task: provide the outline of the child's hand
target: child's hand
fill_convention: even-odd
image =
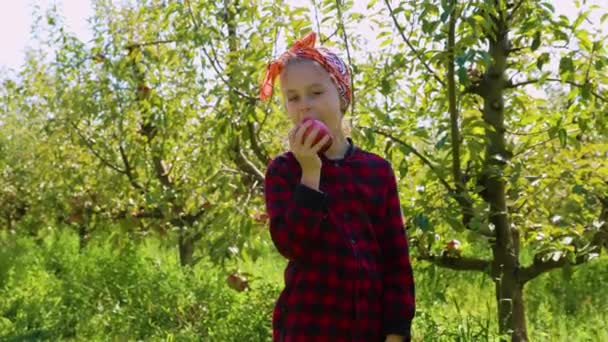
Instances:
[[[385,342],[404,342],[405,340],[403,336],[397,335],[388,335],[386,338]]]
[[[313,120],[310,120],[294,127],[289,133],[289,139],[290,149],[301,166],[302,172],[302,178],[301,182],[311,188],[319,190],[320,174],[322,163],[318,153],[321,148],[330,137],[326,135],[313,146],[313,142],[319,131],[319,126],[313,128],[313,129],[303,142],[303,135],[306,130],[311,124]]]
[[[312,121],[307,121],[302,124],[296,126],[289,132],[289,139],[290,149],[300,164],[303,174],[320,170],[321,166],[321,160],[318,155],[318,153],[321,148],[330,138],[329,136],[325,136],[314,145],[313,144],[314,141],[319,132],[319,127],[314,127],[308,136],[303,140],[303,136],[306,130],[312,123]]]

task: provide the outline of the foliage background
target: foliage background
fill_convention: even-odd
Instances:
[[[310,29],[319,32],[324,45],[340,50],[354,70],[355,102],[346,119],[356,143],[389,159],[399,178],[399,189],[410,240],[417,284],[418,312],[414,324],[414,340],[493,340],[499,337],[493,279],[480,272],[445,270],[440,258],[448,240],[459,239],[463,258],[491,258],[492,231],[489,204],[482,194],[489,128],[481,116],[482,99],[470,92],[490,66],[486,38],[492,28],[487,1],[474,1],[461,8],[453,57],[462,180],[454,177],[447,67],[451,58],[446,47],[452,1],[370,2],[365,16],[353,9],[353,2],[313,1],[311,6],[284,5],[281,1],[224,2],[143,0],[120,3],[97,0],[93,20],[94,40],[83,43],[65,30],[61,16],[52,9],[36,14],[35,35],[48,50],[32,50],[16,77],[2,77],[0,99],[0,339],[5,340],[269,340],[271,307],[281,288],[284,262],[274,249],[268,235],[261,192],[263,173],[269,160],[285,149],[283,134],[289,128],[278,97],[270,105],[256,102],[257,87],[266,63]],[[606,340],[608,299],[601,285],[608,280],[608,261],[593,244],[596,233],[606,229],[603,204],[608,192],[608,148],[604,33],[581,28],[587,6],[574,21],[553,15],[551,1],[518,1],[522,15],[512,17],[511,39],[515,50],[506,73],[510,82],[505,91],[506,158],[503,172],[510,218],[521,237],[520,263],[529,265],[539,258],[560,262],[560,267],[533,280],[524,290],[530,340]],[[473,215],[466,228],[460,218],[463,207],[446,185],[469,195]],[[238,293],[226,285],[227,274],[246,275],[251,289]],[[374,25],[381,44],[371,51],[360,27]],[[530,96],[541,89],[545,97]]]

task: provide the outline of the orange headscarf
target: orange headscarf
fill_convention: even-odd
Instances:
[[[329,74],[346,104],[347,107],[352,99],[352,93],[350,81],[350,73],[346,63],[334,53],[325,48],[321,47],[315,48],[316,35],[313,31],[297,42],[278,58],[269,64],[267,70],[265,77],[261,85],[260,98],[263,101],[270,98],[272,96],[274,84],[277,76],[279,76],[289,59],[296,58],[301,58],[313,60],[319,63]]]

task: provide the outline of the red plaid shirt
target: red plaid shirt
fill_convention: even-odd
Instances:
[[[383,341],[387,334],[410,336],[410,327],[415,311],[414,279],[408,253],[408,246],[393,169],[385,159],[355,147],[349,138],[350,147],[343,159],[331,160],[323,155],[319,192],[301,184],[301,167],[290,151],[274,159],[268,166],[265,181],[266,208],[270,219],[270,230],[273,242],[280,253],[289,260],[285,273],[285,287],[276,304],[273,316],[273,336],[275,341],[289,342],[300,341]]]

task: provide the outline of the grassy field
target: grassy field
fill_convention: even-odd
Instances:
[[[221,267],[202,260],[194,269],[185,271],[180,268],[174,250],[164,250],[152,241],[137,245],[128,245],[118,248],[104,242],[94,241],[83,253],[79,253],[76,239],[68,234],[36,244],[31,239],[3,236],[0,240],[0,341],[35,341],[39,340],[88,341],[199,341],[266,341],[270,339],[270,316],[274,300],[282,287],[282,273],[285,262],[270,245],[262,257],[256,260],[231,260]],[[608,281],[608,258],[603,257],[581,267],[546,274],[528,285],[526,294],[529,335],[532,341],[608,341],[608,292],[604,289]],[[413,329],[414,341],[493,341],[497,339],[493,285],[488,277],[474,273],[449,271],[414,261],[418,307]],[[240,293],[229,288],[224,281],[228,272],[237,269],[251,274],[250,290]]]

